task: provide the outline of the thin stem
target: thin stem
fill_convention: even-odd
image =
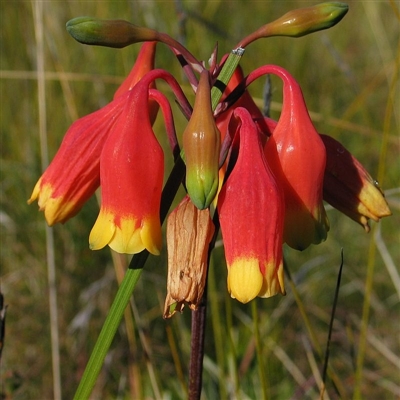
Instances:
[[[189,369],[189,400],[199,400],[201,395],[204,352],[204,344],[205,338],[207,293],[208,270],[204,292],[200,303],[198,309],[192,312],[192,322],[191,329],[192,333],[191,344],[191,353]],[[213,217],[213,222],[215,230],[208,249],[208,260],[207,265],[210,264],[211,253],[215,246],[216,239],[218,235],[220,226],[218,213],[216,210]]]
[[[46,248],[48,283],[48,293],[49,303],[50,325],[51,347],[54,399],[61,400],[62,396],[61,385],[60,357],[58,323],[57,291],[56,278],[56,270],[54,248],[54,232],[46,223],[45,227],[46,237]],[[43,2],[35,0],[32,4],[34,11],[35,32],[37,47],[37,73],[38,95],[39,119],[39,130],[41,153],[42,170],[45,170],[48,165],[48,148],[47,144],[46,109],[45,80],[44,49],[43,20]]]
[[[200,62],[193,56],[191,52],[180,43],[167,34],[158,32],[158,33],[157,37],[159,41],[179,51],[188,63],[190,63],[194,69],[195,69],[199,72],[201,72],[204,68]]]
[[[191,353],[189,371],[189,400],[199,400],[201,395],[202,383],[202,376],[204,352],[205,331],[206,321],[206,306],[207,286],[206,284],[202,299],[197,310],[192,311],[192,320],[191,329],[192,333],[191,342]]]
[[[155,89],[149,89],[149,97],[155,100],[160,105],[163,115],[164,119],[164,123],[167,133],[169,144],[175,160],[180,153],[180,149],[176,133],[172,111],[169,103],[165,95],[159,91]]]
[[[96,381],[107,353],[120,323],[132,293],[138,281],[149,253],[145,250],[135,255],[132,259],[128,269],[115,297],[98,338],[87,365],[74,398],[78,400],[88,399]],[[183,179],[185,170],[183,161],[178,158],[165,185],[162,195],[162,199],[160,213],[160,217],[163,222],[180,185]]]
[[[268,390],[268,378],[265,371],[264,358],[262,353],[262,349],[259,329],[258,318],[257,302],[254,300],[251,302],[252,316],[254,324],[254,334],[256,349],[259,373],[260,377],[260,381],[262,390],[262,398],[265,400],[269,399]]]
[[[90,395],[102,366],[106,355],[118,328],[132,293],[141,275],[142,269],[128,269],[122,282],[119,288],[98,338],[87,365],[74,398],[76,400],[81,400],[88,399]]]
[[[341,262],[338,275],[336,288],[335,291],[334,300],[332,308],[331,317],[329,326],[329,330],[326,348],[323,368],[322,379],[321,397],[325,391],[327,374],[328,368],[328,364],[330,352],[331,336],[332,336],[333,326],[339,294],[340,285],[341,281],[343,266],[344,262],[343,255],[343,248],[341,254]]]

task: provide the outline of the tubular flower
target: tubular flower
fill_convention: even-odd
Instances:
[[[161,246],[161,228],[159,214],[164,167],[164,157],[162,149],[154,135],[148,111],[149,92],[148,88],[149,84],[148,79],[143,79],[129,91],[129,97],[123,113],[125,117],[119,119],[114,126],[104,146],[100,160],[101,196],[101,206],[99,215],[93,227],[89,237],[90,248],[94,250],[102,248],[107,244],[114,250],[120,253],[134,254],[146,249],[153,254],[159,254]]]
[[[178,311],[182,310],[186,301],[191,309],[196,309],[202,298],[206,281],[209,245],[215,230],[210,217],[210,213],[209,209],[200,210],[191,202],[189,197],[185,196],[183,200],[173,212],[168,216],[167,227],[168,263],[167,297],[165,303],[164,318],[168,318]]]
[[[290,247],[300,250],[304,250],[312,243],[317,244],[326,239],[329,228],[329,224],[322,200],[323,180],[326,161],[326,153],[324,144],[315,129],[310,119],[300,87],[294,79],[287,72],[280,68],[274,67],[275,72],[281,76],[284,82],[284,93],[283,106],[280,118],[276,127],[266,144],[265,149],[266,157],[273,171],[283,188],[285,197],[285,215],[284,240]]]
[[[68,130],[56,155],[37,183],[28,202],[29,204],[38,199],[39,210],[43,211],[47,222],[50,226],[59,222],[63,223],[76,214],[87,200],[92,196],[99,185],[100,181],[99,163],[101,151],[111,129],[121,114],[127,98],[126,93],[99,110],[76,121]]]
[[[235,117],[240,119],[240,126],[238,131],[240,135],[239,153],[235,166],[221,190],[218,200],[218,209],[228,269],[227,283],[230,295],[245,304],[257,296],[268,297],[284,292],[282,257],[282,241],[284,210],[284,204],[283,195],[265,159],[258,131],[248,112],[243,108],[237,108],[234,113]]]
[[[188,193],[193,203],[200,209],[207,208],[213,200],[217,192],[218,186],[219,155],[220,151],[220,133],[216,125],[211,107],[209,72],[204,70],[201,74],[195,100],[193,112],[188,124],[183,134],[183,148],[185,153],[186,169],[186,184]]]
[[[378,222],[380,218],[391,215],[391,212],[382,192],[369,174],[357,159],[340,143],[331,137],[326,135],[320,135],[326,148],[327,160],[324,179],[323,192],[324,200],[355,221],[362,225],[368,233],[370,229],[368,223],[368,218]]]
[[[121,114],[128,99],[128,91],[149,71],[154,68],[155,43],[146,43],[142,47],[137,60],[133,67],[131,72],[115,93],[114,100],[104,107],[74,122],[68,130],[56,155],[35,186],[32,194],[28,202],[29,204],[38,199],[39,210],[44,211],[46,221],[50,226],[59,222],[63,223],[78,213],[82,206],[94,193],[100,183],[100,154],[111,129]],[[149,105],[154,119],[158,109],[157,103]]]

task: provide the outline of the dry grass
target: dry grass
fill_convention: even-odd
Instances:
[[[204,399],[226,398],[319,399],[319,386],[342,247],[344,252],[344,268],[331,344],[326,399],[395,399],[400,397],[399,370],[399,308],[400,296],[399,211],[400,207],[399,170],[399,8],[395,1],[364,2],[350,1],[350,12],[336,28],[296,40],[277,38],[250,45],[242,62],[245,70],[267,63],[277,63],[288,69],[300,82],[318,129],[341,140],[379,179],[394,215],[375,226],[369,235],[337,211],[328,210],[332,228],[327,242],[302,252],[285,250],[293,281],[287,280],[287,295],[242,305],[229,298],[225,286],[226,275],[221,246],[214,251],[209,280],[209,307],[203,392]],[[117,287],[113,259],[107,249],[97,252],[88,250],[87,237],[99,209],[93,198],[78,216],[66,224],[49,230],[34,206],[27,207],[26,201],[47,160],[53,156],[68,126],[76,119],[106,104],[134,61],[138,46],[120,50],[87,47],[78,44],[69,37],[64,27],[66,21],[81,14],[105,18],[122,18],[179,36],[176,11],[174,2],[86,1],[43,2],[3,1],[0,6],[1,24],[0,82],[1,86],[1,178],[0,207],[2,290],[8,307],[5,345],[1,367],[2,393],[9,399],[35,399],[72,398]],[[93,398],[185,398],[190,336],[190,311],[166,321],[162,319],[166,274],[166,257],[164,252],[159,258],[150,258],[134,295],[132,310],[119,330],[93,394]],[[221,1],[186,2],[186,44],[199,58],[206,59],[217,39],[222,53],[229,51],[241,36],[292,8],[304,6],[304,2]],[[167,50],[160,46],[157,64],[180,76],[179,67]],[[278,116],[280,97],[279,82],[274,83],[274,115]],[[261,84],[250,89],[259,98],[263,89]],[[49,268],[54,261],[54,278]]]

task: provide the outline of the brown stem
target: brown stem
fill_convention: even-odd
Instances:
[[[206,318],[206,297],[207,285],[206,285],[202,299],[197,310],[192,311],[192,318],[191,329],[192,333],[191,342],[191,353],[189,371],[189,400],[199,400],[201,396],[204,349]]]
[[[203,296],[197,310],[192,311],[192,319],[191,330],[192,334],[191,341],[191,353],[189,371],[189,400],[199,400],[201,396],[203,367],[204,349],[205,335],[207,303],[207,292],[208,270]],[[209,246],[208,253],[208,268],[210,264],[210,258],[212,250],[214,249],[220,226],[218,213],[216,209],[213,218],[213,222],[215,229],[214,234]]]

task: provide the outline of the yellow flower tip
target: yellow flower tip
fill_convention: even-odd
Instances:
[[[104,211],[100,211],[98,218],[93,227],[89,237],[89,247],[93,250],[99,250],[107,245],[116,252],[123,254],[136,254],[146,249],[151,253],[158,256],[160,253],[162,239],[161,236],[161,228],[159,220],[155,219],[146,219],[140,227],[134,218],[120,218],[118,224],[114,213]]]
[[[284,286],[284,278],[283,263],[280,263],[277,269],[274,262],[270,262],[265,265],[265,273],[261,290],[258,296],[264,298],[272,297],[277,294],[285,295],[286,294]]]
[[[376,181],[373,181],[371,177],[371,180],[365,180],[364,184],[360,192],[359,197],[360,202],[358,208],[365,207],[369,211],[360,210],[362,214],[378,222],[380,218],[392,215],[391,211],[388,205],[383,193],[379,187]]]
[[[141,240],[144,246],[151,254],[155,255],[159,255],[161,250],[162,245],[162,241],[161,226],[160,221],[158,217],[149,217],[142,223],[142,227],[140,233]]]
[[[47,223],[50,226],[60,222],[62,223],[76,214],[76,205],[72,202],[66,202],[64,198],[60,196],[58,197],[52,197],[54,192],[53,187],[49,184],[44,184],[42,187],[42,181],[41,177],[34,187],[31,197],[26,203],[30,204],[36,200],[38,200],[39,211],[44,211],[44,215]]]
[[[264,279],[259,267],[259,261],[255,258],[237,258],[228,268],[228,275],[227,280],[228,290],[232,298],[235,298],[244,304],[252,300],[257,296],[258,296],[263,287]]]
[[[39,197],[41,189],[40,187],[41,185],[42,178],[40,178],[36,184],[32,192],[31,196],[27,201],[28,204],[30,204],[34,202]]]
[[[107,245],[112,239],[114,235],[116,227],[114,223],[114,214],[101,210],[97,219],[90,233],[89,238],[89,248],[92,250],[97,250],[101,249]]]

